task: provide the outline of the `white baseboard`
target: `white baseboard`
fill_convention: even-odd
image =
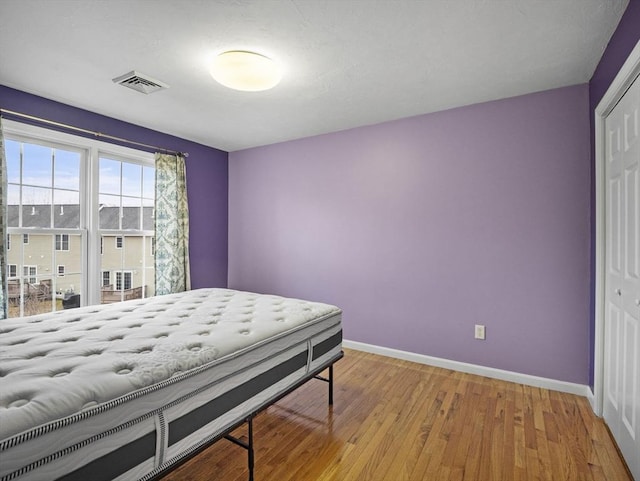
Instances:
[[[598,417],[602,417],[602,414],[598,412],[595,396],[593,392],[590,387],[587,386],[587,392],[586,396],[588,401],[589,401],[591,407],[594,412]]]
[[[443,368],[526,385],[573,394],[587,397],[593,408],[593,395],[590,388],[586,385],[567,382],[488,367],[403,351],[354,341],[343,340],[343,347],[399,359]]]

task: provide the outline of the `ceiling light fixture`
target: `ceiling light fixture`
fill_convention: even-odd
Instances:
[[[270,89],[276,86],[280,81],[282,77],[282,72],[280,66],[273,60],[267,57],[257,53],[246,51],[228,51],[220,54],[214,59],[210,71],[211,75],[216,81],[225,86],[232,89],[244,91],[261,91]]]

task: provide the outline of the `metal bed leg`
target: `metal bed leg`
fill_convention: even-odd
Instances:
[[[328,397],[329,405],[332,406],[333,404],[333,364],[332,364],[327,368],[329,369],[329,373],[328,378],[318,375],[314,376],[314,378],[328,383],[329,387]]]
[[[333,363],[329,368],[329,405],[332,406],[333,404]]]
[[[249,481],[254,481],[254,460],[253,437],[253,417],[249,417],[248,420],[248,461],[249,477]]]
[[[248,425],[248,438],[247,443],[229,434],[224,435],[223,437],[237,445],[246,449],[248,454],[248,459],[249,481],[254,481],[254,465],[255,461],[253,443],[253,417],[260,411],[256,411],[250,415],[245,419]],[[329,406],[333,406],[333,380],[334,374],[333,363],[327,367],[329,372],[327,378],[317,375],[312,376],[312,377],[328,383],[329,388],[328,397]],[[305,382],[311,378],[309,378],[304,381]]]
[[[248,438],[247,443],[229,434],[225,435],[224,438],[243,448],[247,450],[248,455],[248,459],[249,481],[254,481],[254,460],[253,437],[253,419],[254,415],[252,415],[248,417],[247,416],[246,421],[248,425]]]

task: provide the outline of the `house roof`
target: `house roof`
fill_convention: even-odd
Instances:
[[[39,205],[26,205],[22,207],[22,227],[50,228],[53,216],[53,227],[64,229],[74,229],[80,227],[80,205],[61,204],[55,205],[37,204]],[[122,215],[119,207],[103,206],[99,208],[100,229],[112,229],[119,230],[140,229],[139,221],[142,209],[143,225],[143,230],[154,230],[154,209],[150,207],[132,207],[126,206],[122,207]],[[19,205],[7,205],[7,219],[9,227],[19,227]],[[122,220],[122,225],[119,224],[120,216]]]

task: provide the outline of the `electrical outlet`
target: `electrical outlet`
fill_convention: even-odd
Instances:
[[[475,339],[485,340],[485,326],[476,324],[475,327]]]

